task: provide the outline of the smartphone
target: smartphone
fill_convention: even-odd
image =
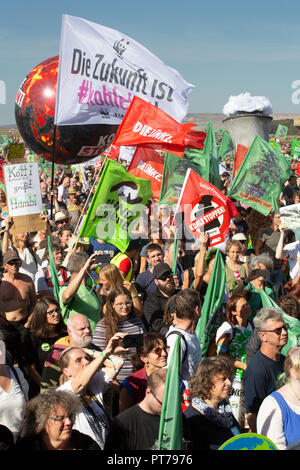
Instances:
[[[127,336],[123,338],[122,343],[124,348],[129,348],[134,347],[139,348],[143,346],[143,340],[144,342],[143,335],[141,334],[137,334],[133,335],[127,335]]]

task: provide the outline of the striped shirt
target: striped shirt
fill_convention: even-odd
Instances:
[[[118,325],[118,332],[125,333],[129,335],[143,335],[145,332],[145,328],[143,322],[138,318],[134,317],[130,317],[125,320],[121,321]],[[97,346],[102,350],[104,350],[107,344],[106,341],[106,325],[104,319],[101,319],[97,324],[95,328],[93,339],[93,343]],[[117,377],[118,381],[120,382],[122,381],[134,372],[134,370],[130,360],[130,356],[136,352],[136,347],[131,347],[124,357],[124,364]]]

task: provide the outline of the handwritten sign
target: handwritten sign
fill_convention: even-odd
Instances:
[[[13,164],[4,166],[4,170],[5,184],[7,192],[7,200],[8,210],[10,217],[22,216],[40,213],[42,212],[42,204],[38,166],[38,163],[23,163],[21,164]]]

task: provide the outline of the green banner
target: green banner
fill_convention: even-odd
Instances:
[[[292,139],[291,142],[291,150],[290,154],[295,156],[299,156],[300,154],[300,141],[296,140],[297,139]]]
[[[289,178],[292,173],[290,164],[283,154],[260,137],[256,136],[240,167],[238,172],[233,181],[229,192],[229,196],[242,202],[253,208],[262,214],[267,215],[272,211],[277,209],[277,200],[282,190],[283,185]]]
[[[212,121],[209,121],[208,125],[207,134],[204,145],[203,156],[208,160],[209,164],[209,180],[206,180],[219,189],[221,188],[221,184],[219,172],[218,150],[216,142],[215,133],[213,127]]]
[[[102,239],[116,246],[123,252],[126,250],[130,241],[130,233],[136,221],[141,215],[145,208],[145,204],[148,202],[152,195],[151,185],[150,181],[130,175],[122,165],[112,160],[108,159],[103,171],[99,182],[80,231],[79,238],[84,237],[90,237]]]
[[[201,316],[197,324],[196,331],[197,336],[201,345],[202,357],[206,357],[209,348],[212,332],[215,325],[220,316],[225,290],[225,268],[223,258],[220,250],[216,250],[215,259],[211,276],[205,296],[204,302],[201,311]]]
[[[181,339],[179,336],[176,341],[168,368],[166,379],[162,406],[160,420],[158,443],[158,450],[183,450],[183,444],[182,419],[181,403],[180,380],[180,361]]]
[[[222,139],[218,149],[218,158],[223,160],[227,155],[229,153],[234,152],[234,145],[231,137],[229,133],[225,131]]]
[[[165,154],[162,182],[161,186],[159,204],[165,204],[169,206],[176,206],[181,192],[187,170],[190,168],[202,177],[202,170],[197,160],[200,150],[188,149],[188,157],[182,158],[169,153]]]
[[[276,134],[275,135],[275,139],[285,139],[287,137],[288,131],[288,127],[283,125],[279,124],[277,128]]]

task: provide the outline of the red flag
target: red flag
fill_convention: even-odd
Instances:
[[[249,149],[249,148],[241,144],[238,144],[234,159],[234,175],[235,177],[237,173],[247,153]]]
[[[190,129],[196,125],[195,123],[181,124],[172,118],[162,110],[136,96],[134,96],[119,127],[113,142],[114,145],[135,146],[162,150],[170,152],[175,151],[184,151],[186,136]]]
[[[210,247],[225,242],[225,237],[229,230],[230,215],[228,210],[227,201],[227,197],[213,185],[202,178],[190,168],[187,173],[178,204],[177,208],[184,212],[185,222],[188,229],[194,236],[199,238],[202,232],[208,232],[210,239]]]
[[[111,159],[117,161],[119,156],[120,151],[120,147],[115,145],[112,145],[102,153],[102,155]]]
[[[138,177],[146,179],[150,181],[151,185],[152,192],[155,199],[159,199],[160,194],[160,190],[162,179],[164,160],[159,154],[159,153],[151,149],[146,149],[138,147],[135,152],[132,159],[127,171],[131,174]]]
[[[201,131],[198,131],[192,130],[187,133],[185,140],[185,147],[187,148],[200,149],[204,149],[204,144],[206,137],[206,133]]]

